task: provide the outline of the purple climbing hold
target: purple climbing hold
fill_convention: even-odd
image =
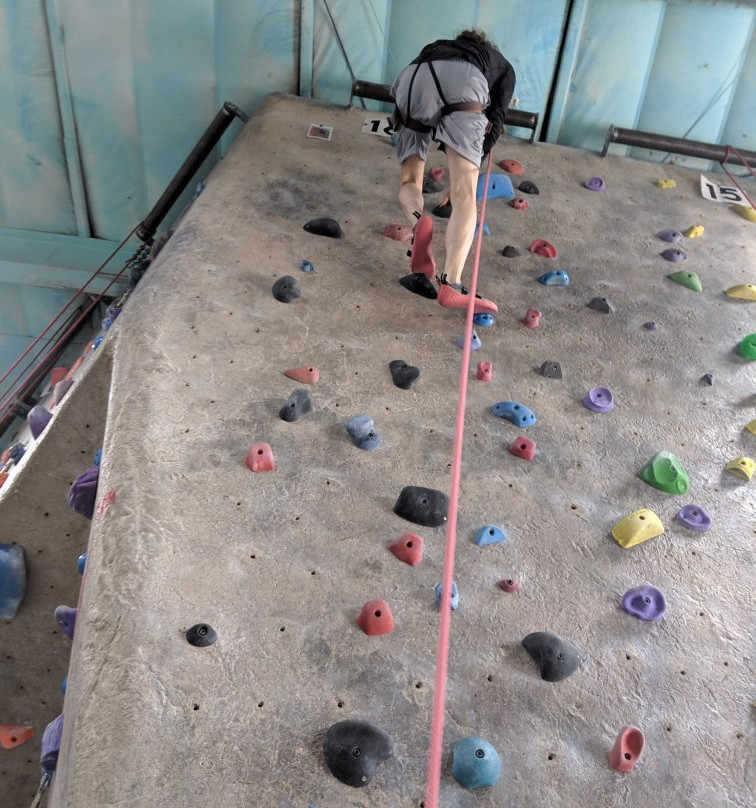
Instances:
[[[53,400],[55,405],[58,405],[73,384],[73,379],[65,379],[65,378],[56,383],[53,390]]]
[[[611,411],[614,407],[613,394],[607,387],[594,387],[589,390],[582,400],[583,405],[587,408],[595,412],[605,413]]]
[[[482,344],[476,332],[474,330],[471,335],[470,348],[472,350],[477,350],[481,348]],[[462,336],[457,339],[456,343],[459,348],[464,348],[465,338],[466,337]]]
[[[54,617],[61,630],[72,640],[74,635],[77,613],[77,609],[63,605],[56,607]]]
[[[624,611],[633,616],[646,621],[655,621],[660,620],[666,615],[666,603],[663,595],[657,588],[650,585],[643,585],[629,589],[623,596],[621,604]]]
[[[672,262],[679,262],[687,259],[687,254],[682,249],[676,248],[670,248],[662,251],[661,256],[666,260]]]
[[[676,515],[677,521],[687,528],[697,532],[705,532],[711,527],[711,518],[704,508],[698,505],[691,504],[683,507]]]
[[[655,330],[658,328],[658,324],[654,321],[649,321],[645,323],[644,323],[643,327],[647,330]]]
[[[42,737],[40,763],[41,767],[45,773],[51,776],[56,770],[61,742],[63,723],[63,714],[61,714],[46,726]]]
[[[656,237],[666,242],[671,243],[678,243],[683,240],[683,236],[681,232],[675,230],[671,230],[667,229],[669,230],[664,230],[657,233]]]
[[[602,178],[598,177],[592,177],[583,182],[583,186],[588,189],[592,191],[601,191],[605,189],[605,184]]]
[[[93,518],[99,475],[99,467],[93,466],[78,476],[70,486],[67,498],[68,503],[74,511],[91,520]]]
[[[29,412],[27,416],[27,421],[33,437],[36,438],[43,432],[52,417],[52,413],[44,407],[40,405],[35,405]]]

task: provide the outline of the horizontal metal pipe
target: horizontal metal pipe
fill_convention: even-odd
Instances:
[[[610,144],[614,143],[679,154],[720,162],[743,163],[735,153],[728,155],[726,146],[694,141],[612,126],[609,127],[602,155],[606,156]],[[739,150],[741,156],[750,162],[756,162],[756,152],[744,150]]]
[[[392,104],[394,100],[388,85],[364,81],[357,79],[352,86],[352,97],[360,97]],[[506,115],[506,121],[507,125],[527,128],[533,130],[537,127],[538,119],[538,114],[509,108]]]

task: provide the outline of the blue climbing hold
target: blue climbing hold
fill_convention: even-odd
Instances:
[[[501,542],[508,540],[506,533],[498,527],[493,525],[485,525],[478,530],[474,536],[475,543],[480,547]]]
[[[26,589],[26,573],[24,553],[23,548],[17,544],[0,544],[0,618],[10,620],[16,615]]]
[[[108,331],[110,327],[111,327],[113,322],[112,318],[108,317],[107,317],[102,320],[102,330],[104,331]]]
[[[87,552],[85,551],[78,556],[77,563],[77,569],[80,575],[84,574],[87,558]]]
[[[102,453],[102,447],[95,452],[93,459],[93,465],[99,467],[101,463]]]
[[[302,272],[309,273],[314,271],[314,266],[309,260],[305,259],[301,263],[300,268]]]
[[[564,270],[552,270],[542,275],[537,280],[544,285],[551,286],[566,286],[570,284],[570,278],[568,273]]]
[[[68,679],[67,675],[66,677],[65,677],[61,680],[60,689],[63,694],[65,694],[67,689]]]
[[[23,444],[17,442],[9,447],[9,457],[13,460],[15,464],[18,464],[25,453],[25,448]]]
[[[511,180],[507,174],[493,173],[489,175],[487,191],[487,199],[501,198],[510,199],[516,196]],[[476,192],[476,200],[481,200],[486,186],[486,178],[483,174],[478,181]]]
[[[482,344],[478,336],[474,330],[471,335],[470,350],[477,350],[481,348]],[[463,336],[458,338],[456,343],[459,348],[464,348],[464,342],[465,338]]]
[[[495,748],[483,739],[473,736],[468,736],[457,740],[453,746],[452,775],[461,786],[467,789],[473,789],[493,786],[499,778],[501,767],[500,758]]]
[[[375,431],[373,419],[367,415],[356,415],[346,422],[346,428],[355,445],[359,448],[368,451],[376,450],[381,444],[381,436]]]
[[[476,326],[481,327],[490,327],[494,325],[495,321],[492,315],[488,313],[479,313],[473,315],[473,322]]]
[[[535,424],[536,420],[535,416],[529,408],[521,404],[509,401],[495,403],[492,407],[492,413],[509,421],[521,428],[527,428]]]
[[[92,350],[94,350],[98,348],[102,343],[104,339],[104,335],[98,335],[100,336],[96,337],[92,344]]]
[[[483,225],[483,234],[486,235],[491,235],[491,231],[489,226],[486,222]],[[475,238],[478,235],[479,223],[476,223],[474,234]]]
[[[450,602],[451,608],[453,610],[457,610],[459,603],[459,594],[456,582],[452,580],[452,586]],[[440,610],[443,588],[442,583],[437,583],[435,587],[435,600],[436,608]]]

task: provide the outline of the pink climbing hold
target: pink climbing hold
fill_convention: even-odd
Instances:
[[[536,448],[535,443],[530,439],[522,436],[515,439],[508,447],[509,452],[516,456],[526,460],[532,460],[534,457]]]
[[[645,739],[642,731],[636,727],[626,726],[621,730],[609,755],[609,760],[612,767],[623,774],[632,770],[637,763],[644,748]]]
[[[319,378],[319,372],[316,366],[303,366],[289,369],[283,371],[283,374],[289,378],[305,384],[313,384],[317,382]]]
[[[499,588],[508,593],[514,593],[520,589],[520,583],[513,579],[502,579],[498,584]]]
[[[477,378],[482,381],[487,381],[487,382],[492,380],[492,364],[489,362],[480,362],[477,366]]]
[[[524,168],[518,160],[514,159],[503,159],[498,164],[503,170],[510,174],[520,175],[524,173]]]
[[[522,323],[528,327],[528,328],[535,329],[540,325],[541,311],[533,309],[528,309],[526,315],[522,319]]]
[[[398,241],[409,241],[412,237],[412,229],[409,225],[392,224],[387,226],[381,231],[381,235],[385,236]]]
[[[530,251],[543,257],[552,258],[552,259],[557,257],[557,252],[553,245],[551,245],[548,241],[541,239],[537,239],[532,242],[529,248]]]
[[[445,172],[443,166],[436,166],[429,169],[428,173],[431,178],[439,182],[443,181],[445,176]]]
[[[389,545],[389,549],[397,559],[411,566],[415,566],[421,562],[423,554],[423,538],[413,532],[408,532],[403,534],[397,539]]]
[[[387,603],[382,600],[374,600],[366,603],[362,608],[357,620],[357,624],[364,633],[371,636],[386,634],[392,632],[394,628],[394,622],[393,617]]]
[[[251,446],[246,457],[246,463],[249,469],[254,472],[261,471],[274,471],[276,467],[271,448],[267,443],[258,443]]]
[[[524,210],[529,207],[529,203],[524,199],[520,197],[515,197],[509,202],[510,206],[517,210]]]

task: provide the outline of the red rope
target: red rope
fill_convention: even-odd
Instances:
[[[441,597],[440,604],[440,619],[434,688],[434,692],[424,808],[437,808],[440,785],[445,703],[451,617],[451,594],[454,566],[458,504],[462,457],[464,423],[475,300],[486,204],[492,157],[489,152],[471,279],[461,366],[453,454]]]
[[[734,177],[728,170],[725,165],[732,153],[733,154],[737,155],[740,159],[745,167],[748,169],[752,176],[756,176],[756,175],[747,160],[737,150],[726,144],[726,153],[724,158],[720,163],[720,165],[729,178],[741,192],[752,208],[756,207],[746,191],[741,186]]]

